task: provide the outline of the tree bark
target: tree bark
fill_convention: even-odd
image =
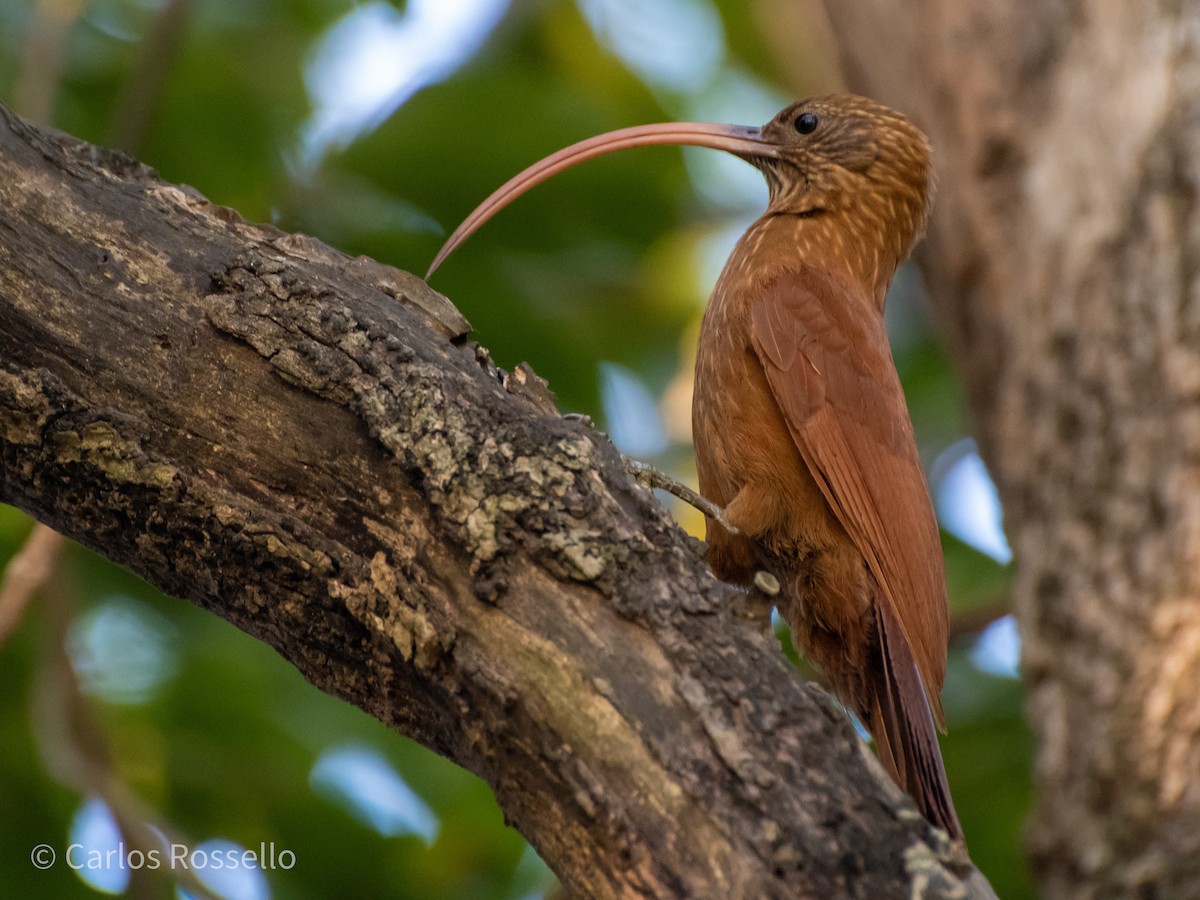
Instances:
[[[1196,200],[1200,186],[1200,4],[1183,3],[1003,3],[930,0],[904,4],[871,0],[856,4],[827,3],[851,87],[907,110],[929,130],[939,154],[941,192],[921,259],[940,324],[966,379],[979,443],[1000,489],[1017,564],[1014,594],[1035,733],[1038,798],[1030,837],[1036,874],[1046,897],[1200,897],[1200,564],[1200,221]]]
[[[801,685],[763,623],[762,603],[717,582],[652,495],[631,481],[607,440],[556,413],[550,394],[529,369],[500,373],[482,349],[462,339],[468,327],[451,305],[417,278],[364,259],[351,260],[314,240],[252,225],[119,155],[39,131],[0,108],[0,497],[273,646],[313,683],[481,775],[492,786],[510,821],[526,835],[572,893],[593,897],[787,897],[986,896],[989,890],[962,851],[920,819],[821,691]]]

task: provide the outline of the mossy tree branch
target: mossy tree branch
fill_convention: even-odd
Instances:
[[[479,774],[571,892],[589,896],[828,897],[959,896],[965,885],[987,892],[964,856],[917,816],[820,692],[802,685],[747,600],[714,579],[653,496],[630,480],[606,439],[559,416],[545,387],[527,369],[505,374],[463,336],[468,327],[447,302],[412,275],[339,254],[314,240],[252,225],[127,159],[68,138],[45,134],[0,109],[0,498],[273,646],[313,683]]]

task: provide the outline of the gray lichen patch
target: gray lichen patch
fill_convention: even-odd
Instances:
[[[965,898],[971,895],[967,886],[947,867],[946,860],[936,855],[927,843],[919,842],[911,845],[904,851],[904,864],[911,886],[910,897],[914,900],[922,900],[926,898]]]
[[[625,518],[598,472],[603,464],[592,438],[578,427],[550,417],[542,401],[513,405],[504,378],[483,349],[454,345],[427,324],[430,311],[385,306],[373,317],[368,306],[330,303],[339,290],[270,253],[246,255],[215,279],[219,291],[210,296],[210,318],[219,328],[251,344],[287,383],[351,408],[424,496],[437,530],[467,552],[482,596],[494,598],[505,589],[500,567],[508,554],[519,550],[560,578],[606,586],[615,565],[646,540],[637,532],[613,534]],[[519,383],[527,386],[537,381],[531,370],[523,370]],[[417,284],[405,280],[404,291],[416,291]],[[547,447],[547,426],[555,435]]]
[[[55,430],[51,436],[51,443],[60,462],[85,462],[102,472],[110,481],[164,489],[176,478],[178,472],[175,467],[149,458],[137,440],[125,438],[111,421],[99,420],[86,424],[79,430]]]
[[[10,373],[0,369],[0,435],[6,443],[30,446],[42,443],[44,428],[54,412],[54,407],[46,392],[41,376],[36,373],[20,375]]]
[[[431,671],[448,650],[450,637],[438,629],[420,605],[411,602],[401,595],[412,591],[402,591],[396,569],[386,554],[380,552],[371,557],[369,579],[352,586],[340,579],[331,579],[328,583],[331,595],[343,602],[347,610],[373,633],[385,635],[403,660],[414,664],[423,671]]]
[[[294,564],[302,571],[321,575],[330,572],[333,566],[329,555],[313,546],[307,541],[293,536],[284,531],[274,527],[256,528],[250,525],[245,525],[243,531],[274,557],[286,559]]]
[[[544,561],[549,569],[559,575],[583,582],[598,582],[609,569],[616,554],[608,548],[600,533],[593,530],[579,530],[566,533],[551,532],[543,538],[543,546],[552,552]]]

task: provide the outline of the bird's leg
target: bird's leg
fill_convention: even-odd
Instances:
[[[726,510],[684,485],[678,482],[651,466],[621,454],[626,469],[638,480],[649,487],[662,489],[695,508],[716,521],[732,535],[741,536],[744,532],[727,520]],[[769,571],[760,570],[755,573],[752,583],[753,588],[760,594],[768,598],[776,597],[782,591],[779,579]]]
[[[673,479],[649,465],[621,454],[625,467],[633,477],[650,488],[656,488],[666,491],[716,521],[733,535],[741,535],[742,531],[727,520],[724,509],[683,484]]]
[[[685,485],[673,479],[650,465],[634,459],[618,451],[626,469],[635,479],[648,487],[664,490],[716,521],[732,535],[741,535],[742,531],[727,520],[724,509]],[[598,430],[590,416],[582,413],[565,413],[562,418],[577,422],[608,438],[606,433]]]
[[[730,522],[726,516],[726,509],[711,501],[685,485],[646,463],[634,459],[618,451],[626,470],[637,480],[648,487],[664,490],[716,521],[732,535],[739,536],[743,534],[742,530]],[[781,586],[777,576],[765,570],[758,570],[753,577],[752,587],[760,595],[767,598],[774,598],[781,592]],[[581,414],[569,414],[566,416],[594,428],[591,418]],[[766,619],[769,625],[769,610]],[[698,544],[703,547],[703,541]]]

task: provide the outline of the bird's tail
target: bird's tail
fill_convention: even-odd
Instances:
[[[884,602],[876,605],[876,620],[879,637],[881,677],[875,681],[876,692],[867,711],[870,731],[875,739],[880,760],[898,785],[910,795],[927,820],[948,832],[952,838],[961,840],[963,836],[950,793],[927,696],[910,649],[893,614]]]

